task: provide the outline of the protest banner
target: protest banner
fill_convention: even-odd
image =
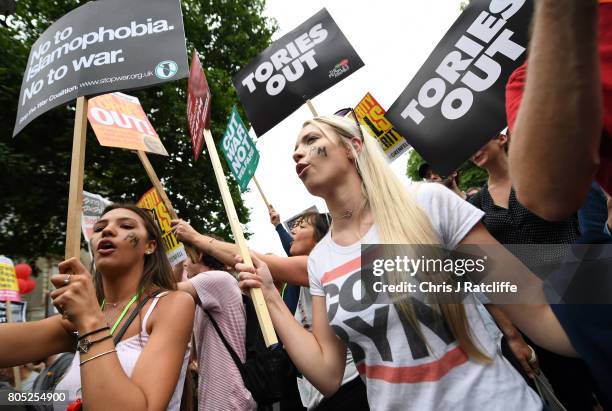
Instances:
[[[194,50],[192,60],[188,82],[188,91],[187,110],[188,124],[192,142],[192,148],[195,162],[198,159],[203,147],[203,130],[210,127],[211,95],[205,75],[198,56],[197,50]]]
[[[93,227],[95,223],[101,216],[103,211],[111,202],[100,195],[87,192],[88,191],[83,191],[83,196],[81,220],[81,225],[84,238],[88,246],[90,253],[93,253],[90,242],[93,232]]]
[[[33,45],[24,74],[13,136],[22,130],[28,123],[48,110],[71,101],[78,97],[144,87],[185,77],[188,69],[180,0],[106,0],[86,3],[63,16],[48,28]]]
[[[257,135],[262,135],[296,110],[307,101],[349,76],[364,65],[361,59],[348,41],[326,9],[322,9],[295,29],[276,41],[236,74],[232,79],[239,98]]]
[[[128,3],[121,0],[107,0],[87,3],[65,15],[49,27],[33,45],[24,73],[13,136],[23,129],[28,123],[48,110],[77,98],[72,150],[65,251],[65,258],[78,257],[80,253],[81,214],[85,147],[86,141],[88,95],[148,86],[185,77],[187,72],[187,63],[182,14],[179,0],[135,0]]]
[[[155,130],[149,121],[140,103],[138,98],[117,92],[94,97],[89,100],[87,117],[94,131],[99,143],[103,146],[122,148],[149,152],[167,156],[168,154]]]
[[[21,301],[17,279],[13,262],[4,256],[0,256],[0,301],[14,301],[18,302]]]
[[[310,207],[291,217],[283,222],[283,226],[284,226],[286,230],[290,232],[293,226],[298,219],[304,214],[310,212],[319,212],[317,207],[314,205]]]
[[[221,144],[221,148],[230,169],[240,188],[241,192],[245,191],[251,178],[253,177],[259,162],[259,154],[251,137],[238,112],[236,106],[234,106],[230,115],[224,135]]]
[[[0,302],[0,324],[10,322],[26,322],[27,302],[23,301],[17,302],[10,302],[11,310],[9,314],[7,304],[10,304],[7,302]],[[9,322],[9,317],[11,318]]]
[[[187,255],[184,246],[174,235],[171,230],[170,222],[173,218],[170,214],[156,188],[154,187],[146,192],[137,203],[137,206],[150,211],[158,225],[162,234],[162,240],[169,262],[173,266],[187,259]]]
[[[533,0],[502,1],[490,0],[472,0],[468,6],[438,44],[427,60],[385,115],[395,127],[432,167],[439,174],[448,175],[505,127],[505,85],[510,74],[525,61],[528,41],[528,27],[532,17],[534,4]]]
[[[357,106],[354,111],[360,122],[366,126],[370,130],[370,134],[376,138],[390,161],[391,162],[408,150],[410,146],[400,134],[393,126],[385,116],[385,110],[370,93],[367,93]]]

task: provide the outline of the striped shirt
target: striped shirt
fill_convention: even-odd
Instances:
[[[208,312],[213,316],[224,336],[240,358],[244,363],[246,354],[245,345],[246,323],[246,315],[240,290],[237,282],[230,273],[219,271],[209,271],[197,275],[190,279],[199,297],[201,303],[196,310],[194,326],[199,377],[198,388],[198,410],[256,410],[256,404],[248,390],[244,385],[242,378],[234,362],[204,310]]]

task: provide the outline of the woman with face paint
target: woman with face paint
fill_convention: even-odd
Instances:
[[[281,257],[269,254],[261,254],[251,250],[252,256],[266,262],[270,268],[271,274],[277,282],[286,282],[293,284],[302,285],[295,315],[291,314],[304,330],[312,330],[312,298],[308,290],[307,257],[319,241],[327,234],[329,227],[329,216],[315,212],[307,212],[301,216],[290,232],[294,238],[290,248],[291,257]],[[300,376],[296,379],[302,404],[309,410],[322,410],[350,409],[356,411],[368,409],[365,387],[360,379],[354,363],[350,355],[346,357],[345,366],[339,389],[334,395],[324,398],[323,394],[306,379]],[[190,244],[194,247],[228,265],[234,265],[239,251],[236,245],[197,233],[189,224],[181,220],[174,220],[172,223],[175,234],[180,241]],[[281,411],[284,404],[281,400]]]
[[[57,393],[66,392],[72,409],[103,410],[145,410],[158,409],[179,410],[189,353],[188,348],[194,317],[194,301],[187,293],[177,292],[169,263],[163,249],[160,231],[147,211],[131,205],[111,205],[105,209],[102,216],[94,225],[94,233],[91,240],[96,270],[93,275],[74,257],[59,264],[60,273],[50,278],[57,289],[51,293],[54,303],[63,313],[43,320],[25,323],[0,325],[0,368],[26,363],[55,354],[78,349],[71,366],[56,387]],[[143,301],[146,301],[117,344],[113,338]],[[66,402],[54,404],[54,409],[66,409]]]
[[[325,199],[333,221],[331,229],[309,255],[308,270],[312,300],[312,333],[305,332],[291,316],[276,291],[265,262],[255,257],[256,270],[238,263],[242,288],[261,287],[275,328],[297,368],[325,395],[331,395],[338,389],[344,369],[347,347],[351,351],[359,372],[367,387],[368,400],[372,410],[471,410],[478,409],[505,410],[509,406],[529,410],[541,410],[541,401],[499,353],[496,344],[489,335],[470,294],[464,304],[429,304],[403,299],[384,304],[367,298],[361,289],[361,244],[408,244],[417,245],[440,244],[451,250],[461,243],[496,243],[479,223],[482,213],[439,184],[422,184],[415,193],[408,193],[391,170],[377,142],[354,121],[338,116],[313,118],[305,123],[298,137],[293,156],[296,163],[296,172],[310,193]]]

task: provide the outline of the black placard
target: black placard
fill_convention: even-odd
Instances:
[[[533,0],[473,0],[445,35],[412,80],[387,112],[386,116],[406,139],[439,174],[448,175],[505,127],[505,85],[510,74],[525,61],[527,50],[528,28],[533,12]]]
[[[33,45],[24,74],[18,106],[17,117],[13,135],[15,135],[36,117],[53,108],[66,103],[79,96],[99,94],[113,91],[140,88],[167,81],[179,79],[187,76],[188,68],[180,0],[106,0],[89,2],[65,15],[48,28]]]
[[[272,128],[310,99],[342,80],[363,66],[363,62],[334,21],[326,9],[322,9],[295,29],[276,41],[236,74],[232,79],[240,100],[257,135],[260,136]]]

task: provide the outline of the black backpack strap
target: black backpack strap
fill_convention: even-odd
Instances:
[[[134,311],[130,315],[124,323],[120,329],[115,335],[113,339],[114,344],[117,345],[120,341],[130,325],[141,310],[150,298],[154,297],[158,294],[162,292],[162,290],[156,290],[149,296],[145,296],[140,302]]]
[[[244,382],[244,365],[241,361],[239,357],[231,346],[225,338],[218,325],[211,314],[205,309],[205,312],[211,321],[214,327],[221,339],[224,345],[232,358],[240,373]]]

